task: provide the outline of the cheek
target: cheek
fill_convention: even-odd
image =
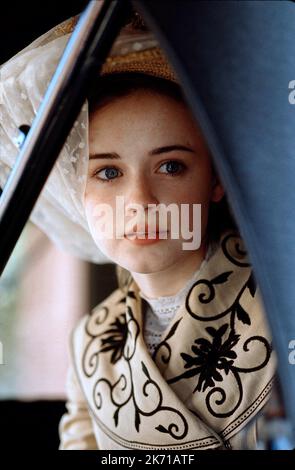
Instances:
[[[194,175],[194,181],[192,177],[191,186],[190,190],[193,194],[200,199],[203,203],[209,202],[212,192],[212,186],[213,176],[211,164],[210,160],[206,158],[202,165],[197,169]]]
[[[212,175],[210,171],[196,171],[192,174],[187,177],[180,186],[177,191],[177,199],[179,203],[183,202],[192,203],[208,204],[210,200],[212,192]],[[173,195],[175,199],[175,191]]]
[[[90,182],[91,183],[87,183],[84,196],[84,207],[86,216],[88,223],[88,224],[92,225],[94,224],[96,219],[95,214],[97,210],[97,208],[101,203],[105,203],[104,197],[103,196],[100,192],[95,189],[94,185]]]
[[[94,209],[96,204],[92,197],[88,195],[85,195],[84,202],[84,207],[86,216],[88,221],[90,221],[94,212]]]
[[[85,210],[87,207],[87,211],[94,208],[95,205],[100,204],[108,204],[112,206],[114,197],[110,193],[110,191],[107,191],[103,184],[97,182],[91,178],[87,181],[84,196],[84,202]]]
[[[94,189],[92,183],[87,182],[84,195],[84,206],[86,214],[91,214],[95,205],[98,203],[98,195],[96,191]]]

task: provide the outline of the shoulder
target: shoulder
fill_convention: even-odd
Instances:
[[[111,322],[116,316],[120,310],[124,311],[125,299],[125,294],[119,287],[110,294],[110,295],[97,305],[87,314],[83,315],[72,331],[71,334],[70,343],[71,355],[75,362],[81,358],[89,341],[93,342],[93,339],[100,335],[104,330]]]

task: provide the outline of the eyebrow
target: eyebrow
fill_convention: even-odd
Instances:
[[[164,153],[166,153],[178,150],[186,151],[191,153],[195,153],[195,151],[191,148],[184,145],[171,145],[167,146],[156,148],[152,150],[148,153],[149,156],[158,155]],[[116,152],[112,152],[110,153],[95,153],[90,155],[88,159],[121,159],[121,157]]]

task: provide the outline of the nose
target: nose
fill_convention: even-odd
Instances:
[[[130,183],[129,191],[125,195],[125,216],[132,216],[140,210],[148,211],[148,204],[157,205],[159,202],[149,182],[147,177],[141,176],[143,177],[136,177],[132,183]]]

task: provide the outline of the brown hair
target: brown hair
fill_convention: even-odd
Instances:
[[[101,76],[94,86],[90,88],[87,95],[90,116],[97,108],[100,108],[116,99],[126,96],[140,89],[153,91],[157,93],[163,94],[180,102],[184,102],[184,99],[181,88],[178,84],[167,79],[138,72],[121,72],[117,73],[112,73]]]

